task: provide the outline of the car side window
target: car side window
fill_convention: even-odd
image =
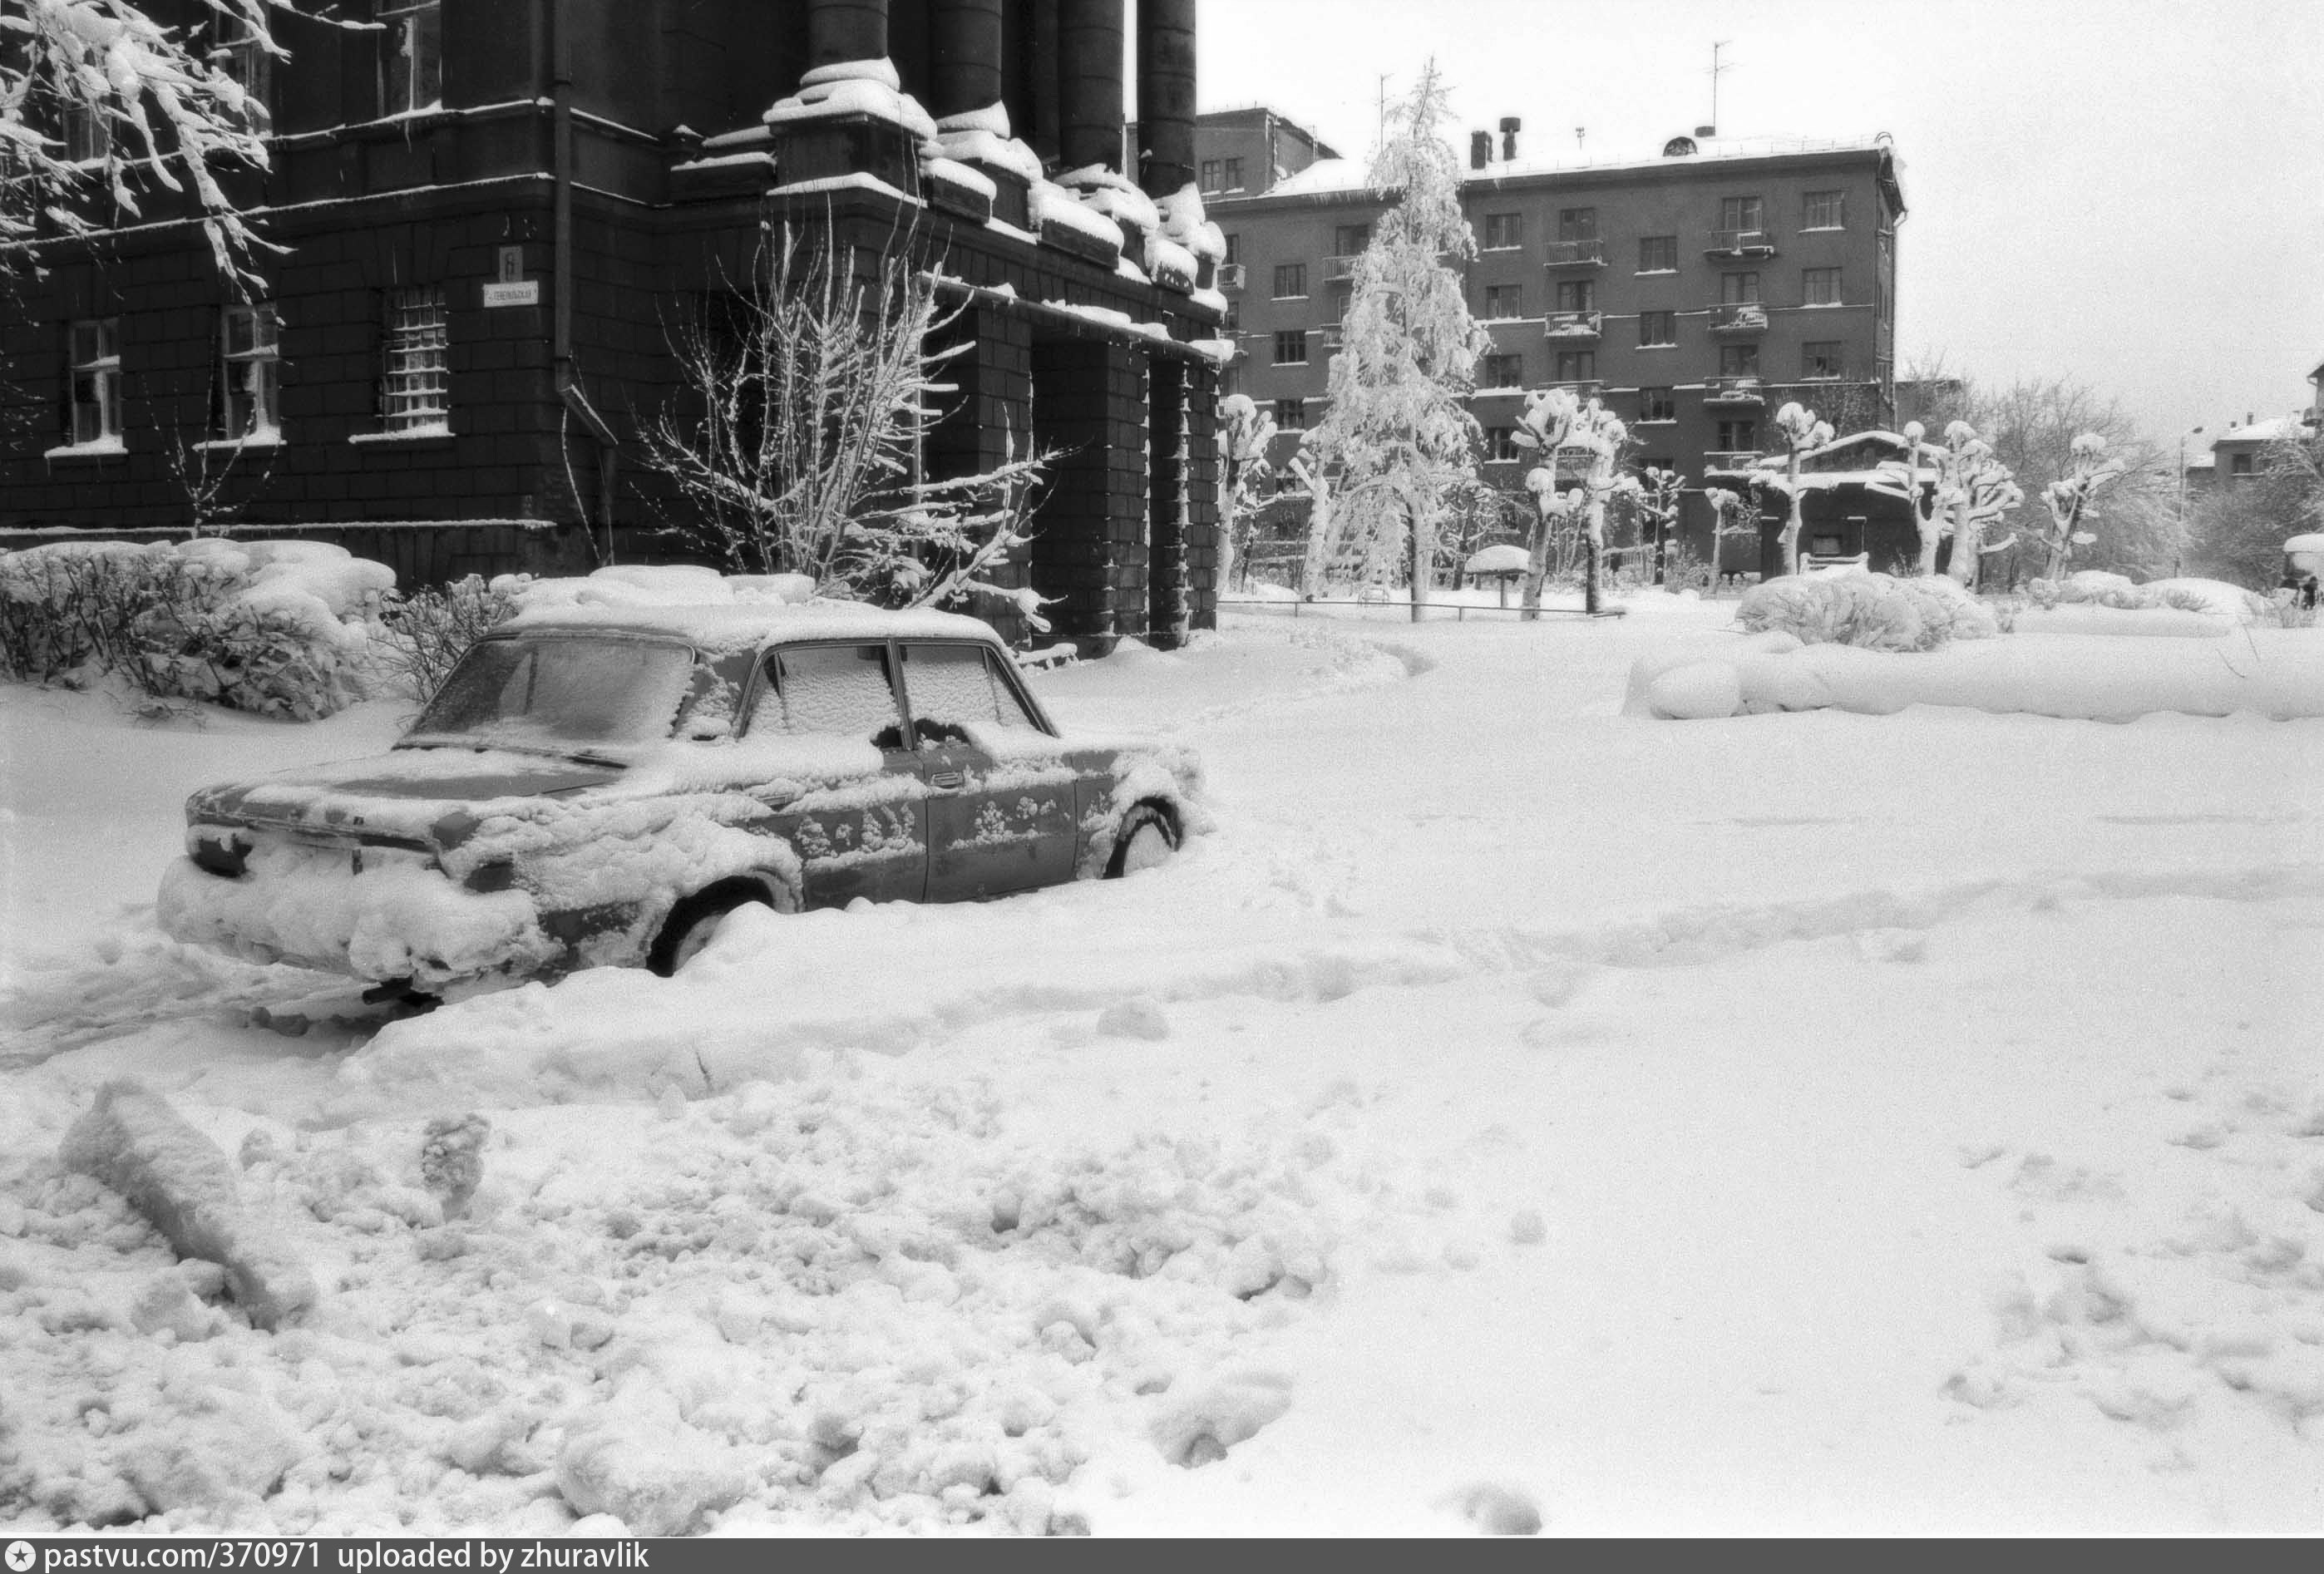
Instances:
[[[974,645],[906,645],[902,648],[906,684],[917,736],[926,742],[966,741],[968,725],[1037,731],[1035,723],[995,667],[990,651]]]
[[[866,739],[886,750],[903,748],[901,716],[890,680],[886,648],[880,644],[785,648],[770,658],[769,679],[752,710],[749,731],[753,733],[819,734]]]

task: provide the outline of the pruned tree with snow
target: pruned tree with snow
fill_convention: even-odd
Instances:
[[[254,58],[284,56],[269,23],[288,0],[191,0],[183,9],[196,19],[188,26],[166,25],[126,0],[7,0],[0,5],[0,243],[23,242],[47,233],[71,235],[150,216],[140,202],[158,189],[182,195],[206,235],[218,272],[243,289],[257,283],[256,258],[272,248],[254,231],[226,185],[236,171],[266,168],[265,111],[235,74]]]
[[[2073,439],[2070,461],[2065,474],[2044,488],[2042,496],[2052,520],[2043,538],[2049,554],[2043,577],[2054,581],[2063,576],[2074,547],[2092,543],[2097,538],[2086,529],[2086,523],[2096,517],[2095,495],[2125,474],[2121,465],[2107,456],[2106,437],[2097,433],[2082,433]]]
[[[1745,476],[1739,484],[1706,487],[1705,496],[1711,511],[1708,594],[1715,594],[1721,578],[1724,540],[1738,536],[1758,539],[1765,510],[1766,482],[1756,473]]]
[[[922,465],[923,439],[954,386],[942,380],[943,365],[968,346],[949,334],[960,309],[943,304],[937,277],[913,265],[906,236],[859,273],[830,226],[816,226],[809,239],[787,227],[767,240],[744,286],[724,299],[724,316],[678,324],[668,335],[680,373],[680,391],[642,425],[645,461],[668,480],[688,508],[675,528],[730,573],[805,573],[824,594],[898,607],[941,605],[982,594],[1010,603],[1034,629],[1046,629],[1033,591],[995,578],[1030,538],[1030,516],[1052,457],[1013,433],[1001,465],[964,478],[928,478]]]
[[[1909,507],[1920,545],[1918,573],[1922,578],[1936,575],[1936,560],[1944,535],[1944,522],[1941,509],[1937,465],[1924,462],[1929,446],[1925,444],[1925,429],[1919,421],[1907,423],[1903,431],[1904,452],[1901,458],[1884,460],[1876,467],[1878,477],[1872,489],[1898,498]]]
[[[1676,532],[1685,477],[1674,470],[1650,465],[1640,470],[1636,476],[1635,501],[1646,545],[1652,556],[1652,582],[1658,585],[1665,583],[1669,549]]]
[[[1784,485],[1788,498],[1787,518],[1781,537],[1784,574],[1796,575],[1799,571],[1799,542],[1803,529],[1803,491],[1800,482],[1801,464],[1803,455],[1829,445],[1833,439],[1832,428],[1810,410],[1794,401],[1784,404],[1775,416],[1775,427],[1786,446],[1786,476]]]
[[[1573,520],[1583,532],[1584,611],[1593,615],[1600,612],[1607,499],[1624,481],[1619,466],[1628,428],[1595,398],[1579,402],[1570,389],[1554,387],[1531,395],[1513,437],[1517,445],[1537,455],[1541,462],[1528,474],[1526,485],[1536,500],[1539,520],[1524,603],[1527,620],[1538,617],[1541,571],[1545,567],[1547,539],[1559,517]],[[1559,474],[1562,465],[1572,470],[1570,477]]]
[[[2008,466],[2000,461],[1990,446],[1967,422],[1954,421],[1946,428],[1946,452],[1939,465],[1939,506],[1951,520],[1952,545],[1948,574],[1966,588],[1978,586],[1982,557],[2006,549],[2015,540],[2015,532],[1996,541],[1987,536],[2023,500],[2023,493]]]
[[[1459,163],[1440,129],[1451,117],[1448,91],[1431,61],[1372,166],[1370,181],[1398,195],[1375,223],[1370,245],[1353,264],[1350,303],[1327,382],[1328,412],[1305,440],[1307,452],[1330,479],[1331,504],[1311,522],[1311,531],[1329,529],[1334,537],[1310,552],[1310,566],[1352,558],[1360,577],[1382,579],[1408,574],[1416,620],[1434,569],[1437,527],[1449,494],[1470,474],[1481,432],[1466,407],[1479,358],[1491,343],[1470,313],[1462,276],[1451,265],[1474,256],[1477,246],[1462,207]]]
[[[1249,396],[1238,393],[1221,400],[1219,446],[1222,467],[1220,583],[1239,584],[1248,574],[1247,555],[1252,527],[1263,503],[1259,488],[1274,471],[1268,452],[1277,433],[1272,414],[1259,408]]]

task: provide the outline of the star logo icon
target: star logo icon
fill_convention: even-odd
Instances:
[[[36,1559],[35,1550],[28,1542],[18,1540],[9,1543],[5,1553],[5,1566],[12,1574],[26,1574],[34,1565]]]

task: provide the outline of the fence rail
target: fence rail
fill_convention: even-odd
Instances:
[[[1297,617],[1305,615],[1336,616],[1351,612],[1363,616],[1390,615],[1410,621],[1414,605],[1410,600],[1387,600],[1365,602],[1333,601],[1326,602],[1248,597],[1220,597],[1215,603],[1221,608],[1246,608]],[[1449,615],[1453,621],[1464,621],[1469,615],[1524,619],[1526,610],[1519,606],[1494,606],[1438,602],[1420,602],[1421,621],[1439,620]],[[1609,606],[1593,614],[1579,608],[1545,606],[1535,610],[1539,618],[1619,618],[1627,615],[1627,608]]]

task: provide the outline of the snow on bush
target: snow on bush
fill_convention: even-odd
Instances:
[[[2282,621],[2275,604],[2256,593],[2224,581],[2195,577],[2158,580],[2141,585],[2118,574],[2085,570],[2059,580],[2036,579],[2027,586],[2033,606],[2016,615],[2017,631],[2172,637],[2220,635],[2251,626],[2274,626]]]
[[[1926,651],[1957,640],[1997,637],[2000,630],[1993,612],[1952,580],[1941,577],[1901,579],[1880,574],[1849,573],[1836,575],[1784,576],[1764,582],[1746,593],[1737,615],[1738,625],[1749,632],[1785,631],[1806,644],[1839,644],[1886,651]]]
[[[211,702],[254,712],[308,720],[329,714],[362,695],[369,637],[366,625],[394,583],[392,570],[328,544],[305,541],[241,543],[205,538],[182,543],[60,542],[0,556],[0,675],[17,681],[51,682],[88,675],[116,675],[147,695]]]
[[[472,574],[447,585],[385,594],[374,636],[374,661],[390,686],[405,697],[424,702],[429,699],[471,646],[516,611],[531,577],[524,575],[499,575],[489,581]]]

